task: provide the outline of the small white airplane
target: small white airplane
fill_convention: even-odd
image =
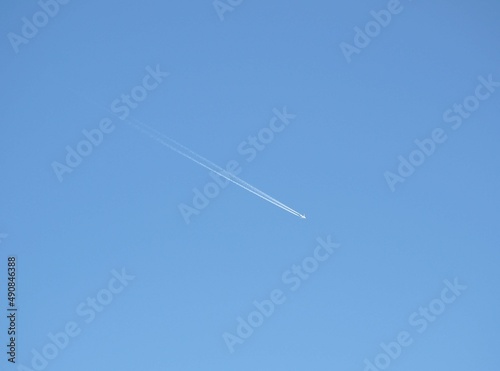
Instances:
[[[306,215],[304,214],[300,214],[300,216],[302,219],[306,219]]]

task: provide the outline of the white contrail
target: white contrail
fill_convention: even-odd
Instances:
[[[252,193],[292,214],[306,220],[306,216],[291,208],[262,191],[222,168],[200,155],[151,127],[135,119],[121,118],[115,113],[108,108],[103,107],[77,92],[73,90],[71,91],[82,99],[102,109],[104,109],[112,115],[126,122],[152,139],[160,143],[168,148],[189,159]]]
[[[126,119],[127,122],[140,131],[161,144],[187,158],[202,166],[228,180],[237,185],[292,214],[301,218],[306,219],[305,215],[300,213],[284,204],[262,191],[246,182],[235,175],[222,168],[200,155],[151,127],[137,120],[133,119],[133,121]]]

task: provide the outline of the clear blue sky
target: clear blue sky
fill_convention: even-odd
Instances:
[[[36,2],[5,1],[0,7],[2,69],[0,231],[0,295],[2,370],[125,370],[376,370],[485,370],[497,369],[499,340],[499,167],[500,4],[494,0],[452,2],[446,5],[424,0],[380,1],[237,1],[219,16],[211,0],[190,2],[70,1],[57,7],[49,0],[44,12]],[[137,119],[224,167],[232,159],[239,164],[241,178],[308,217],[303,220],[232,184],[223,189],[207,187],[218,194],[186,221],[178,207],[193,206],[194,191],[213,181],[207,170],[167,148],[111,112],[116,112]],[[7,256],[17,255],[17,307],[16,366],[7,363]],[[223,334],[238,336],[238,316],[248,322],[257,301],[269,306],[271,296],[278,302],[270,316],[253,313],[253,320],[264,322],[247,338],[228,346]],[[276,132],[270,131],[271,120],[286,108],[289,125],[274,119]],[[329,238],[339,245],[316,250],[317,238]],[[66,154],[78,148],[90,153],[79,161]],[[306,280],[295,269],[304,263],[311,272]],[[265,142],[252,145],[250,137],[260,134]],[[54,341],[48,335],[66,331],[76,336],[61,335]],[[140,102],[122,100],[133,92]],[[410,176],[407,161],[418,163]],[[89,146],[84,131],[98,144]],[[32,353],[45,353],[46,364]],[[94,307],[86,300],[99,297]],[[416,139],[429,155],[420,152]]]

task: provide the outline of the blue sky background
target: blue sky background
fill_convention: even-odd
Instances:
[[[46,334],[62,331],[69,320],[78,323],[82,332],[45,367],[50,370],[364,370],[364,358],[373,361],[381,349],[379,343],[394,341],[400,331],[408,331],[414,340],[390,365],[389,370],[493,370],[498,365],[499,259],[499,89],[455,131],[442,118],[444,112],[474,93],[480,75],[500,81],[499,25],[500,5],[494,0],[449,2],[401,1],[402,11],[348,64],[338,44],[353,41],[355,26],[362,27],[371,20],[370,11],[385,9],[388,2],[246,1],[220,19],[210,1],[68,2],[16,55],[6,34],[21,33],[22,17],[30,19],[40,9],[36,2],[3,1],[0,14],[2,68],[0,231],[9,235],[0,244],[1,345],[6,343],[6,256],[18,256],[18,347],[16,367],[8,364],[4,353],[0,362],[3,369],[14,370],[21,364],[31,368],[32,349],[40,350],[50,341]],[[191,203],[194,188],[202,188],[211,179],[205,169],[157,143],[106,111],[112,101],[142,82],[148,65],[171,73],[130,115],[175,139],[223,167],[231,159],[242,164],[241,178],[308,216],[304,221],[231,184],[187,225],[178,210],[179,203]],[[252,301],[267,299],[273,289],[281,289],[288,299],[231,355],[222,338],[224,332],[236,333],[237,316],[246,317],[254,309]],[[384,171],[397,172],[399,154],[407,157],[416,147],[413,140],[427,138],[435,128],[442,128],[449,138],[393,193],[384,179]],[[82,130],[96,129],[103,118],[111,118],[116,129],[60,183],[50,164],[64,161],[67,146],[75,147],[83,138]],[[295,292],[281,281],[282,273],[312,254],[318,237],[330,236],[342,246]],[[444,280],[457,278],[469,288],[421,335],[407,321],[411,314],[440,296]],[[75,311],[79,304],[108,286],[112,270],[124,268],[136,277],[89,325]],[[286,108],[297,117],[250,163],[237,150],[239,144],[269,124],[274,109]]]

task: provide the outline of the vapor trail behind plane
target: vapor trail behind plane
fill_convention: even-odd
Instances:
[[[183,156],[189,159],[224,178],[269,202],[298,217],[305,219],[305,215],[300,213],[284,204],[262,191],[246,182],[235,175],[222,168],[200,155],[151,127],[135,119],[127,119],[126,121],[130,123],[135,128],[161,144]]]
[[[222,168],[200,155],[151,127],[135,119],[125,118],[121,118],[108,108],[101,106],[88,98],[83,96],[78,92],[72,90],[73,93],[77,95],[82,99],[102,109],[104,109],[112,115],[129,124],[152,139],[183,156],[202,166],[250,192],[294,215],[306,220],[306,216],[291,208],[262,191]]]

